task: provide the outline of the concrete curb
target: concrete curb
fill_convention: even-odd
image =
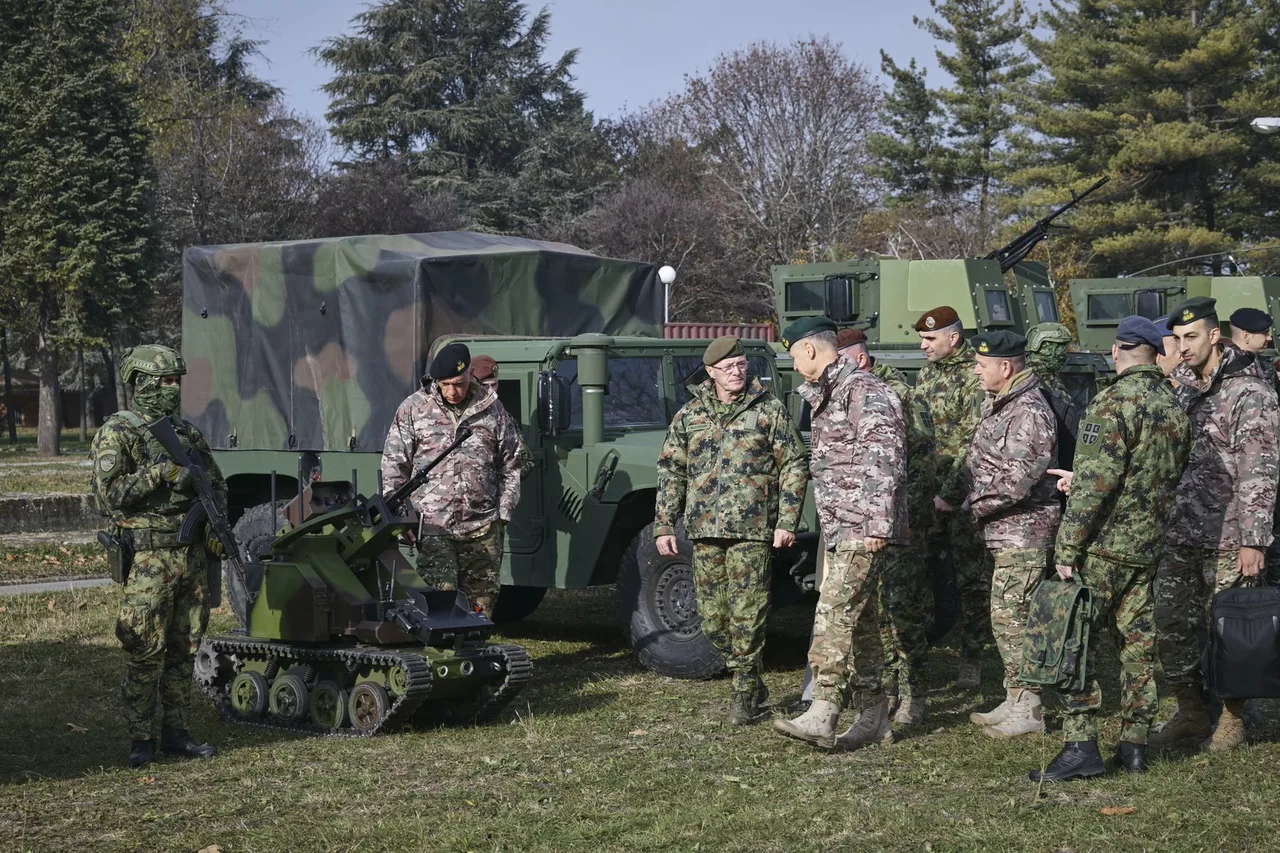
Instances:
[[[112,579],[105,577],[99,578],[86,578],[50,581],[42,581],[6,584],[0,585],[0,596],[74,591],[80,589],[99,587],[112,584]]]
[[[41,531],[80,531],[100,527],[104,520],[97,512],[89,495],[85,494],[20,494],[7,496],[0,501],[0,535]]]

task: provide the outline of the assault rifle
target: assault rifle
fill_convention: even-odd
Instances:
[[[1097,190],[1109,181],[1109,176],[1104,176],[1082,193],[1078,194],[1072,189],[1072,200],[1051,211],[1047,216],[1039,220],[1029,229],[1007,245],[990,253],[985,259],[998,260],[1002,272],[1006,272],[1022,261],[1037,245],[1049,236],[1051,228],[1066,229],[1070,226],[1052,224],[1053,220],[1082,201],[1086,197]]]
[[[460,445],[472,435],[470,428],[464,427],[458,431],[454,440],[426,465],[415,473],[401,485],[383,497],[386,506],[392,515],[399,515],[402,509],[402,504],[419,488],[425,483],[429,474],[438,465]]]

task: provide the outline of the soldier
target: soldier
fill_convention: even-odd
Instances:
[[[1120,322],[1112,352],[1118,379],[1094,398],[1085,414],[1073,472],[1057,471],[1073,486],[1055,542],[1056,572],[1065,582],[1074,579],[1088,588],[1092,596],[1095,635],[1112,619],[1119,638],[1121,713],[1120,740],[1113,761],[1130,773],[1146,772],[1146,739],[1157,710],[1158,698],[1155,681],[1155,622],[1152,587],[1173,500],[1191,445],[1190,425],[1155,360],[1164,351],[1163,332],[1146,317],[1130,316]],[[1102,693],[1095,676],[1097,659],[1092,649],[1085,690],[1065,696],[1064,747],[1043,773],[1033,769],[1031,780],[1059,781],[1103,775],[1105,769],[1097,741]]]
[[[810,466],[815,484],[815,501],[827,551],[809,658],[815,677],[814,699],[806,712],[793,720],[776,720],[773,727],[782,734],[828,747],[851,749],[870,743],[892,742],[887,700],[880,675],[884,652],[878,636],[877,587],[885,549],[908,543],[906,476],[907,428],[901,402],[886,384],[837,354],[836,325],[824,317],[798,319],[785,331],[783,340],[805,382],[799,392],[813,407]],[[858,721],[838,737],[832,738],[843,708],[859,713]]]
[[[1263,573],[1266,551],[1271,543],[1277,487],[1277,429],[1280,425],[1277,397],[1253,369],[1254,355],[1223,344],[1214,298],[1196,297],[1185,302],[1170,315],[1168,325],[1177,338],[1183,363],[1175,371],[1178,401],[1191,420],[1194,442],[1176,494],[1164,552],[1155,579],[1155,599],[1159,652],[1166,678],[1177,698],[1178,710],[1173,718],[1149,738],[1152,745],[1167,746],[1203,743],[1210,736],[1210,726],[1200,689],[1201,677],[1196,632],[1215,593]],[[1227,700],[1213,737],[1203,744],[1213,750],[1229,749],[1244,743],[1243,700]]]
[[[686,536],[694,542],[694,572],[697,603],[704,633],[725,656],[732,679],[730,722],[736,726],[754,722],[768,693],[759,672],[770,597],[772,550],[793,546],[808,479],[804,445],[783,404],[752,375],[739,337],[727,336],[712,341],[702,357],[709,379],[690,387],[691,399],[674,415],[659,459],[654,532],[658,553],[671,557],[678,553],[675,522],[683,516]]]
[[[980,656],[986,639],[989,616],[990,573],[985,549],[969,513],[954,511],[964,500],[963,459],[979,420],[984,396],[974,371],[974,349],[963,339],[963,326],[954,308],[943,306],[923,314],[915,325],[928,363],[921,369],[913,393],[928,406],[935,432],[938,493],[934,500],[936,519],[927,541],[927,564],[932,570],[942,551],[949,551],[960,599],[960,634],[962,655],[956,685],[963,690],[981,686]],[[940,621],[941,602],[935,598],[935,619]],[[935,597],[940,585],[934,584]]]
[[[1164,352],[1157,357],[1156,363],[1166,378],[1171,389],[1176,390],[1179,384],[1173,376],[1173,372],[1181,362],[1180,354],[1176,338],[1167,324],[1169,316],[1156,317],[1153,322],[1163,333],[1162,341]]]
[[[933,425],[927,406],[913,396],[905,377],[899,370],[870,355],[865,335],[861,330],[845,328],[839,331],[837,339],[840,355],[886,383],[898,397],[907,419],[909,545],[885,550],[880,589],[880,609],[881,631],[886,653],[886,685],[896,724],[917,724],[923,722],[927,711],[924,689],[928,644],[926,632],[932,597],[920,541],[934,521],[933,497],[936,493]]]
[[[1261,353],[1271,345],[1272,339],[1271,333],[1272,321],[1270,315],[1258,309],[1246,307],[1233,312],[1229,320],[1231,330],[1230,341],[1238,348],[1245,352]]]
[[[421,388],[403,401],[397,410],[384,445],[382,460],[383,490],[389,493],[410,478],[415,470],[439,455],[455,438],[460,427],[470,428],[472,435],[442,462],[430,480],[410,497],[420,517],[417,545],[416,569],[428,584],[441,589],[459,589],[485,616],[491,616],[500,588],[499,576],[505,526],[509,523],[520,498],[521,446],[518,429],[491,389],[485,388],[472,377],[470,352],[464,344],[453,343],[443,346],[431,362]]]
[[[1006,739],[1044,731],[1039,690],[1019,682],[1021,647],[1031,597],[1045,574],[1061,511],[1056,478],[1047,472],[1056,466],[1057,440],[1055,419],[1035,373],[1027,369],[1024,337],[1004,330],[977,335],[973,340],[976,356],[975,372],[988,398],[965,461],[969,490],[964,507],[978,523],[993,564],[989,618],[1004,666],[1006,699],[991,712],[971,714],[970,721],[983,726],[986,735]]]
[[[497,395],[499,386],[499,366],[495,359],[486,355],[478,355],[473,358],[471,364],[472,378],[478,382],[487,389]],[[519,452],[520,466],[520,476],[522,480],[536,467],[536,461],[532,453],[517,429],[517,437],[520,442]]]
[[[196,500],[194,475],[169,457],[147,429],[147,424],[168,417],[185,449],[198,451],[225,510],[226,485],[199,429],[179,417],[181,376],[186,375],[185,361],[168,346],[150,345],[126,349],[120,365],[119,377],[133,389],[133,408],[110,415],[97,432],[90,447],[93,464],[91,488],[99,512],[110,518],[111,533],[135,551],[126,579],[115,633],[129,656],[122,690],[131,743],[129,763],[139,768],[156,758],[155,722],[159,715],[161,729],[159,752],[186,758],[210,758],[217,752],[212,746],[196,742],[188,733],[183,715],[190,702],[194,653],[207,626],[209,614],[209,561],[223,556],[223,545],[206,531],[206,539],[188,546],[178,542],[179,525]]]
[[[1045,389],[1070,401],[1070,395],[1061,380],[1060,374],[1065,362],[1067,349],[1072,339],[1071,332],[1065,325],[1055,322],[1045,322],[1036,325],[1029,329],[1026,337],[1027,343],[1027,365],[1037,375]]]

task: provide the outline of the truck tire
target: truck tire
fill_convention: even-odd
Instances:
[[[701,619],[697,612],[692,562],[693,546],[683,535],[683,526],[676,527],[679,549],[677,556],[667,557],[659,554],[654,539],[654,525],[650,524],[637,535],[622,558],[618,581],[618,615],[623,634],[642,664],[660,674],[676,678],[702,680],[713,678],[725,671],[725,658],[702,632]]]
[[[531,615],[537,608],[545,596],[547,589],[543,587],[504,585],[501,588],[494,610],[492,621],[496,624],[501,624],[517,622]]]
[[[270,501],[247,509],[233,527],[233,532],[244,556],[251,560],[257,559],[258,549],[275,539],[276,531],[271,529],[272,515]],[[226,580],[227,601],[242,627],[247,627],[247,594],[228,561],[223,562],[223,575]],[[287,501],[277,501],[276,524],[281,526],[285,525],[284,512]]]

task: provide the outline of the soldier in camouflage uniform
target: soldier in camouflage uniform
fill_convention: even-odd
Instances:
[[[491,618],[499,592],[503,533],[519,501],[521,467],[519,430],[494,393],[472,377],[470,352],[464,344],[454,343],[444,346],[432,360],[422,387],[399,406],[384,445],[382,460],[383,490],[392,492],[452,443],[463,426],[472,434],[442,462],[425,485],[411,496],[411,503],[419,514],[417,570],[427,583],[440,589],[460,589],[472,605]]]
[[[783,404],[750,373],[746,356],[738,337],[725,336],[709,344],[703,358],[709,378],[689,388],[692,396],[672,420],[658,464],[654,533],[658,553],[671,557],[678,553],[676,522],[683,517],[686,536],[693,542],[697,603],[704,633],[725,656],[732,679],[730,723],[741,726],[754,721],[767,694],[760,672],[771,585],[772,550],[792,546],[808,480],[804,445]]]
[[[1043,386],[1050,391],[1070,400],[1070,396],[1061,380],[1060,374],[1065,364],[1067,350],[1072,338],[1070,330],[1064,324],[1053,322],[1044,322],[1034,326],[1027,332],[1027,365],[1040,379]]]
[[[915,326],[928,362],[919,373],[913,394],[928,406],[935,432],[938,491],[934,501],[936,522],[927,535],[926,569],[941,571],[938,562],[943,551],[949,551],[960,599],[960,635],[962,655],[956,684],[962,689],[978,688],[981,683],[980,656],[989,631],[990,568],[988,556],[970,513],[955,511],[964,500],[963,461],[978,422],[985,397],[974,373],[974,349],[964,340],[962,323],[953,307],[943,306],[923,314]],[[935,599],[935,620],[940,618],[941,602]]]
[[[226,486],[201,432],[179,416],[180,378],[187,371],[183,359],[169,347],[156,345],[133,347],[124,353],[118,374],[133,390],[133,409],[112,414],[98,430],[91,445],[93,498],[100,513],[110,518],[111,535],[131,543],[136,552],[125,583],[115,634],[130,656],[122,689],[131,742],[130,765],[142,766],[156,759],[155,722],[160,717],[160,752],[187,758],[214,756],[214,747],[196,742],[187,732],[183,711],[189,706],[194,653],[207,626],[209,611],[209,561],[223,555],[223,545],[212,535],[196,544],[182,545],[178,540],[179,525],[196,500],[193,474],[170,458],[147,430],[147,424],[167,416],[184,447],[200,452],[211,481],[225,508]]]
[[[1255,368],[1258,375],[1280,393],[1280,380],[1271,359],[1264,356],[1264,351],[1272,345],[1272,317],[1268,314],[1255,308],[1240,308],[1230,316],[1231,343],[1243,352],[1256,354]],[[1278,501],[1273,524],[1273,541],[1267,552],[1267,584],[1280,585],[1280,501]]]
[[[1200,689],[1201,677],[1196,633],[1215,594],[1247,578],[1256,578],[1264,572],[1266,551],[1272,540],[1278,475],[1277,442],[1280,414],[1275,393],[1254,371],[1254,355],[1223,345],[1214,299],[1197,296],[1171,313],[1168,324],[1177,337],[1183,361],[1176,371],[1178,400],[1191,421],[1194,443],[1177,491],[1163,555],[1155,579],[1155,601],[1161,663],[1179,704],[1176,716],[1150,738],[1152,745],[1166,746],[1201,743],[1210,735],[1210,726]],[[1208,748],[1229,749],[1244,743],[1243,700],[1228,700]]]
[[[928,644],[926,635],[932,599],[921,540],[934,521],[933,498],[936,493],[933,423],[927,406],[914,397],[905,377],[899,370],[870,355],[865,334],[861,330],[845,328],[837,334],[840,355],[886,383],[898,397],[907,419],[908,492],[908,514],[911,537],[909,545],[886,549],[880,587],[881,632],[886,652],[886,686],[895,723],[916,724],[923,722],[927,711],[924,689]]]
[[[815,482],[815,500],[827,552],[809,659],[815,678],[814,698],[808,710],[794,720],[776,720],[774,726],[779,733],[820,745],[845,749],[893,741],[881,672],[884,650],[879,638],[877,588],[886,549],[909,543],[906,478],[907,428],[901,401],[885,383],[838,355],[835,324],[825,318],[811,317],[794,322],[784,333],[783,344],[790,350],[796,369],[807,381],[799,391],[812,407],[810,470]],[[856,722],[836,738],[833,733],[843,709],[860,713]]]
[[[993,564],[990,604],[991,625],[1004,666],[1006,699],[991,712],[971,714],[971,721],[984,726],[983,733],[995,738],[1011,738],[1044,731],[1039,689],[1020,683],[1022,642],[1030,599],[1048,569],[1049,553],[1061,514],[1056,478],[1047,472],[1056,466],[1057,432],[1054,415],[1040,388],[1040,380],[1025,364],[1025,338],[1005,330],[975,335],[976,373],[988,397],[965,461],[969,492],[964,504],[979,525]]]
[[[1121,320],[1112,354],[1118,378],[1094,398],[1085,414],[1072,473],[1062,472],[1070,495],[1055,543],[1056,574],[1065,581],[1076,580],[1092,592],[1095,633],[1113,619],[1119,640],[1121,707],[1120,741],[1113,762],[1131,773],[1146,772],[1146,739],[1157,710],[1158,698],[1155,681],[1156,634],[1152,587],[1174,497],[1191,445],[1190,425],[1156,362],[1157,353],[1164,355],[1163,331],[1147,318],[1134,316]],[[1101,775],[1106,771],[1097,742],[1102,693],[1095,676],[1097,656],[1091,648],[1085,690],[1065,695],[1064,748],[1043,773],[1033,770],[1031,780],[1060,781]]]
[[[472,378],[497,395],[499,387],[499,367],[495,359],[486,355],[480,355],[473,358],[471,364]],[[519,451],[521,479],[527,476],[536,466],[536,462],[532,453],[517,429],[517,436],[520,441]]]

